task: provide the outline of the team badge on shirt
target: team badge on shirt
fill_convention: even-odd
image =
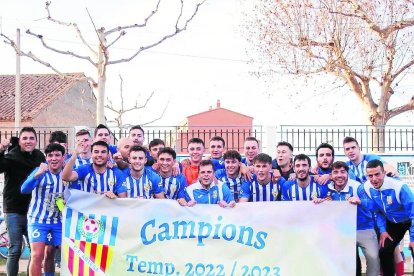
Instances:
[[[315,192],[313,192],[311,196],[312,200],[313,199],[317,198],[317,193]]]
[[[387,196],[387,204],[390,205],[393,203],[392,198],[391,196]]]
[[[146,183],[144,186],[144,190],[147,192],[149,192],[150,188],[151,188],[149,183]]]
[[[215,199],[217,198],[217,191],[213,191],[213,193],[212,198]]]
[[[274,187],[272,191],[272,195],[275,197],[275,201],[278,194],[277,188]]]
[[[347,194],[345,198],[347,200],[349,200],[350,196],[350,194]]]
[[[170,191],[173,193],[176,191],[177,187],[175,184],[172,184],[170,188]]]
[[[112,187],[113,185],[114,187],[115,182],[114,178],[109,178],[108,181],[108,185]]]

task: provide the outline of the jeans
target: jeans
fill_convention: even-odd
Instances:
[[[17,213],[5,213],[5,219],[8,231],[10,242],[7,261],[6,265],[7,275],[12,276],[18,275],[19,267],[19,260],[22,252],[21,252],[23,241],[23,235],[27,237],[27,219],[26,215],[22,215]]]
[[[365,257],[367,266],[366,273],[367,276],[378,276],[380,272],[379,249],[379,245],[376,233],[374,229],[368,229],[364,230],[357,230],[357,247],[360,247]]]

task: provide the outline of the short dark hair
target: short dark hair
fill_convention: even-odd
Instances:
[[[153,139],[151,142],[150,140],[149,146],[149,150],[151,150],[151,148],[158,145],[162,145],[165,146],[165,142],[163,140],[157,138]]]
[[[383,171],[384,170],[384,166],[382,161],[378,159],[374,159],[374,160],[369,161],[366,166],[367,170],[368,168],[372,168],[381,167]]]
[[[135,125],[130,128],[129,133],[133,130],[137,129],[141,130],[144,135],[144,131],[143,128],[139,125]]]
[[[67,135],[62,131],[58,130],[51,133],[49,139],[49,143],[57,143],[55,142],[62,143],[67,143]]]
[[[305,154],[299,154],[295,156],[294,159],[294,163],[298,160],[307,160],[310,167],[311,165],[311,159]]]
[[[190,143],[202,144],[204,148],[205,146],[204,141],[201,139],[197,137],[193,137],[195,138],[191,138],[188,142],[188,146]]]
[[[359,148],[359,144],[358,142],[355,138],[351,137],[347,136],[349,137],[345,137],[343,140],[343,144],[353,142],[355,142]]]
[[[35,129],[32,127],[24,127],[20,130],[19,134],[19,138],[23,132],[32,132],[34,134],[36,141],[37,139],[37,135]]]
[[[246,137],[244,141],[244,142],[249,141],[255,141],[259,146],[259,142],[256,137],[250,136],[248,137]]]
[[[337,169],[344,168],[347,172],[349,171],[349,167],[345,162],[341,161],[335,161],[331,166],[332,169]]]
[[[253,158],[253,164],[257,162],[263,163],[272,164],[272,160],[271,156],[267,155],[269,154],[263,153],[261,153],[257,155]]]
[[[225,147],[225,140],[220,136],[216,136],[212,137],[209,141],[209,142],[216,141],[221,141],[223,143],[223,147]]]
[[[204,159],[206,160],[202,160],[199,165],[199,170],[200,172],[200,168],[203,166],[206,166],[211,165],[214,171],[215,169],[215,167],[213,162],[209,159]]]
[[[109,152],[109,148],[108,144],[104,141],[98,141],[94,142],[91,146],[91,151],[93,151],[94,146],[102,146],[106,147],[108,152]]]
[[[276,148],[280,146],[287,146],[290,150],[292,153],[293,151],[294,150],[292,145],[288,142],[284,141],[279,141],[276,147]]]
[[[103,124],[99,124],[95,129],[94,132],[94,136],[95,138],[99,129],[106,129],[110,135],[111,133],[111,132],[107,126]]]
[[[165,147],[161,149],[158,152],[158,157],[162,154],[167,153],[165,154],[169,154],[173,157],[174,161],[176,158],[176,154],[175,150],[169,147]]]
[[[146,157],[146,152],[147,152],[145,148],[141,146],[136,145],[132,147],[131,146],[130,153],[133,152],[140,152],[140,151],[144,152],[144,153]]]
[[[317,147],[316,152],[316,157],[318,157],[318,153],[319,149],[323,148],[327,148],[331,150],[332,154],[332,157],[336,156],[334,154],[334,150],[333,146],[327,143],[322,143]]]
[[[46,155],[54,151],[58,151],[62,153],[62,157],[65,153],[65,148],[61,145],[57,143],[51,142],[53,143],[48,144],[45,149],[45,153]]]
[[[230,159],[237,159],[240,163],[242,159],[242,158],[239,152],[235,150],[230,150],[226,152],[223,155],[223,160]]]
[[[75,137],[82,136],[82,135],[86,135],[91,136],[90,131],[87,129],[82,129],[78,131],[77,131],[75,135]]]

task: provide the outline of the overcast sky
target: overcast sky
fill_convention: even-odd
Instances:
[[[243,19],[242,12],[248,9],[250,2],[246,0],[207,0],[186,31],[151,50],[144,52],[131,62],[108,67],[107,96],[112,99],[115,105],[119,106],[119,73],[124,78],[124,94],[127,99],[126,108],[137,99],[142,102],[154,91],[154,97],[145,110],[131,114],[126,121],[131,124],[147,122],[158,116],[169,100],[169,106],[163,118],[153,125],[177,125],[187,116],[208,110],[209,106],[215,106],[218,98],[222,107],[254,117],[254,125],[313,124],[366,124],[366,117],[362,107],[353,95],[345,88],[337,89],[330,77],[320,78],[306,82],[300,79],[294,79],[288,75],[276,75],[269,79],[256,78],[252,73],[256,70],[257,64],[246,63],[250,58],[246,53],[246,48],[251,46],[245,42],[241,25]],[[41,58],[46,59],[63,72],[83,72],[95,78],[96,73],[89,63],[72,58],[64,58],[44,50],[37,41],[28,37],[25,33],[26,28],[44,35],[48,43],[64,50],[71,50],[81,53],[86,53],[73,31],[64,29],[44,19],[47,14],[42,1],[4,1],[0,1],[2,32],[14,38],[16,28],[20,27],[22,34],[22,49],[30,50]],[[86,11],[88,9],[96,26],[110,29],[116,26],[141,22],[155,4],[147,0],[146,6],[142,6],[142,1],[123,0],[117,1],[69,1],[59,0],[52,3],[50,10],[55,18],[70,22],[77,22],[92,45],[96,43],[96,36]],[[135,32],[131,31],[110,50],[110,57],[117,58],[131,56],[139,43],[152,41],[166,33],[172,25],[179,1],[170,0],[162,2],[159,12],[146,30]],[[15,56],[10,46],[0,43],[0,74],[13,74],[15,70]],[[50,71],[26,58],[21,58],[22,73],[46,73]],[[412,112],[390,120],[390,124],[414,124]],[[414,90],[413,81],[407,81],[401,84],[400,89]],[[396,98],[396,102],[402,102],[404,97]],[[107,118],[111,118],[111,112],[106,112]]]

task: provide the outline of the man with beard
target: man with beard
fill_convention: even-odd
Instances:
[[[25,127],[20,130],[18,144],[19,146],[12,149],[6,155],[4,152],[10,144],[9,139],[2,139],[0,146],[0,173],[4,173],[5,180],[3,194],[3,208],[5,215],[5,219],[8,231],[10,242],[6,267],[7,275],[13,276],[18,274],[19,268],[19,261],[23,240],[23,235],[27,236],[27,213],[29,204],[31,199],[31,195],[23,194],[20,193],[21,186],[29,174],[45,160],[43,153],[35,148],[37,143],[37,137],[34,128],[30,127]]]
[[[178,201],[180,205],[186,205],[185,196],[185,190],[187,183],[185,177],[181,174],[174,176],[173,171],[174,166],[176,161],[176,152],[172,148],[166,147],[165,148],[161,148],[158,152],[157,162],[159,170],[158,174],[161,176],[161,181],[164,192],[166,198],[176,200]]]
[[[162,184],[160,176],[153,171],[150,167],[146,168],[145,165],[147,161],[146,156],[146,151],[144,147],[138,146],[133,146],[130,151],[129,158],[130,167],[123,171],[126,176],[125,184],[127,191],[128,197],[133,198],[139,198],[150,199],[154,197],[161,199],[165,198],[164,194],[164,190]]]
[[[21,187],[21,192],[25,194],[32,194],[32,197],[28,213],[28,230],[31,253],[31,260],[29,270],[29,275],[38,276],[42,275],[42,262],[45,256],[44,275],[49,276],[54,275],[54,269],[53,262],[55,257],[53,248],[61,246],[62,234],[62,218],[61,213],[56,205],[55,200],[62,197],[66,188],[63,183],[61,177],[61,173],[64,163],[65,149],[62,145],[55,143],[51,143],[45,148],[46,159],[47,163],[43,163],[31,173]],[[53,246],[46,247],[52,243]],[[48,238],[50,234],[52,239]]]
[[[314,173],[314,177],[316,181],[324,185],[328,183],[331,179],[331,166],[334,160],[334,149],[330,144],[326,143],[321,143],[316,150],[316,154],[317,166],[316,170]]]
[[[241,182],[242,184],[244,178],[241,173],[240,170],[242,164],[241,161],[241,154],[234,150],[228,150],[223,156],[225,169],[216,170],[215,175],[217,179],[221,181],[228,186],[233,195],[236,202],[238,202],[241,186]]]
[[[380,266],[378,254],[379,249],[377,237],[374,227],[374,219],[371,211],[359,205],[357,208],[357,251],[356,256],[357,260],[356,275],[361,275],[361,263],[358,252],[358,247],[360,247],[366,259],[367,266],[366,275],[371,276],[378,276],[380,271]],[[348,201],[352,204],[355,204],[361,200],[367,200],[368,198],[362,185],[358,182],[349,178],[348,172],[349,168],[345,162],[337,161],[332,164],[331,175],[332,181],[327,184],[328,190],[328,196],[326,199],[337,201]],[[325,201],[325,199],[317,198],[313,202],[318,203]]]
[[[182,166],[182,172],[186,179],[187,185],[191,185],[196,182],[197,182],[198,178],[199,168],[204,153],[205,147],[204,141],[199,138],[193,138],[189,140],[187,149],[191,160],[186,159],[181,162]]]
[[[107,143],[103,141],[97,141],[92,144],[92,164],[83,165],[75,169],[73,169],[76,159],[77,154],[79,154],[82,149],[82,144],[77,144],[75,148],[75,154],[69,160],[62,172],[62,179],[65,181],[72,182],[80,180],[80,185],[76,185],[74,188],[90,193],[105,194],[108,198],[126,197],[126,188],[124,185],[124,177],[122,173],[119,169],[115,168],[112,169],[107,167],[107,162],[109,154],[109,148]]]
[[[325,198],[327,193],[327,189],[326,185],[321,185],[313,178],[315,177],[309,175],[309,172],[311,164],[311,160],[306,154],[300,154],[294,157],[294,168],[296,179],[285,182],[282,186],[282,200],[289,201],[303,201],[312,200],[316,198]]]
[[[188,186],[186,190],[186,194],[187,206],[193,206],[196,204],[217,204],[221,207],[234,207],[236,203],[235,202],[232,194],[227,185],[224,184],[220,181],[214,182],[214,166],[211,160],[202,160],[199,165],[198,181],[192,185]]]
[[[271,172],[272,168],[272,158],[268,155],[264,153],[261,153],[254,157],[253,162],[254,175],[252,181],[246,181],[242,183],[239,202],[246,202],[269,201],[281,201],[281,186],[285,182],[284,178],[281,178],[276,182],[273,181]]]
[[[280,176],[281,176],[286,180],[291,180],[295,177],[294,173],[292,160],[293,158],[293,146],[289,143],[284,141],[277,143],[277,156],[272,162],[272,167],[275,171],[274,170],[275,173],[279,172]]]

